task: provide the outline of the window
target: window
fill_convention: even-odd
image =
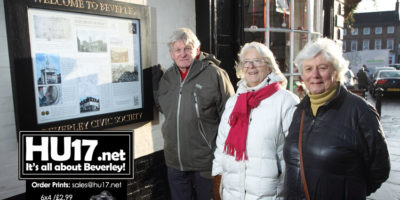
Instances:
[[[282,72],[288,79],[288,89],[296,93],[296,86],[295,82],[299,80],[299,73],[295,67],[293,62],[294,58],[298,53],[309,41],[323,36],[324,26],[323,0],[245,0],[243,4],[243,22],[244,26],[243,33],[243,39],[241,43],[256,41],[263,43],[275,54],[279,67]],[[339,36],[339,33],[335,31],[334,34]]]
[[[351,43],[351,51],[357,51],[357,49],[358,41],[356,40],[352,40]]]
[[[392,39],[387,39],[386,49],[394,50],[394,40]]]
[[[376,39],[375,42],[375,49],[381,49],[382,48],[381,45],[381,41],[382,43],[381,39]]]
[[[345,27],[343,30],[343,36],[346,36],[347,34],[347,29]]]
[[[362,49],[365,50],[369,50],[369,40],[363,40],[363,45]]]
[[[358,35],[358,28],[353,28],[351,32],[351,35]]]
[[[400,41],[398,44],[397,54],[400,56]],[[400,60],[399,58],[398,60]]]
[[[344,15],[342,14],[343,12],[342,11],[343,9],[341,4],[339,2],[338,7],[337,14],[340,15]]]
[[[377,35],[382,34],[382,27],[375,27],[375,34]]]
[[[394,26],[388,26],[387,29],[387,33],[390,34],[394,33]]]
[[[346,52],[346,41],[343,41],[343,45],[342,48],[343,52]]]
[[[364,27],[363,30],[363,34],[365,35],[369,35],[370,33],[370,27]]]

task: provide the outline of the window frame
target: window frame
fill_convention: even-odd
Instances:
[[[374,44],[374,49],[377,50],[382,49],[382,40],[380,39],[375,39]],[[377,48],[377,42],[379,42],[379,48]]]
[[[364,39],[362,45],[362,50],[369,50],[370,48],[370,40],[368,39]],[[366,44],[367,43],[368,43],[367,46],[367,48],[365,48]]]
[[[370,35],[370,27],[364,27],[363,30],[363,35]]]
[[[375,27],[375,35],[381,35],[382,33],[382,28],[380,25],[379,27]],[[376,30],[381,30],[379,32]]]
[[[387,39],[386,42],[386,49],[394,50],[394,39],[390,38],[391,39]],[[391,42],[391,48],[389,48],[389,42]]]
[[[394,31],[394,26],[388,26],[387,29],[387,34],[392,34],[396,31]],[[390,31],[389,32],[389,30],[390,30]]]
[[[351,40],[351,44],[350,49],[352,51],[358,51],[358,40]],[[352,48],[355,47],[355,49]]]
[[[351,35],[358,35],[358,27],[354,28],[351,30]]]

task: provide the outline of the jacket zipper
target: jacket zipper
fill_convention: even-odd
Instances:
[[[243,179],[242,182],[244,183],[243,192],[243,200],[247,199],[246,198],[247,191],[246,190],[246,178],[247,164],[245,160],[240,161],[243,162],[244,168],[243,177],[242,175]],[[249,116],[249,120],[248,122],[249,124],[248,129],[249,129],[252,119],[252,115],[253,109],[251,109],[250,112]]]
[[[209,148],[212,149],[210,142],[206,139],[204,128],[202,123],[200,117],[198,106],[198,102],[197,93],[195,92],[193,93],[195,102],[195,107],[198,123],[199,131],[202,137],[206,143]]]
[[[178,100],[177,117],[177,149],[178,159],[181,171],[184,171],[181,157],[180,146],[180,126],[179,121],[180,123],[180,108],[182,96],[182,89],[185,82],[189,77],[189,74],[193,65],[193,63],[192,63],[189,68],[188,74],[186,76],[184,80],[183,81],[181,77],[180,79],[180,83],[179,94]],[[179,71],[178,72],[179,74]]]
[[[310,131],[312,130],[315,123],[315,121],[318,115],[318,109],[316,115],[317,116],[313,116],[312,114],[312,119]]]
[[[181,171],[183,171],[183,165],[181,160],[180,147],[180,129],[179,123],[180,113],[180,107],[181,103],[182,91],[183,83],[185,82],[181,82],[180,84],[179,93],[178,101],[177,116],[177,147],[178,159]]]

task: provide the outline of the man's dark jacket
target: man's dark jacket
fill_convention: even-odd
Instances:
[[[286,175],[285,180],[286,200],[305,199],[300,173],[298,143],[300,122],[302,110],[305,110],[302,145],[303,151],[303,160],[307,185],[311,200],[365,200],[368,195],[377,190],[388,177],[390,169],[390,164],[387,146],[378,115],[374,108],[363,99],[351,93],[343,86],[339,85],[334,98],[319,108],[315,117],[313,116],[308,95],[302,100],[294,114],[292,123],[289,129],[289,133],[286,139],[284,149],[284,157],[286,164]]]
[[[216,65],[220,63],[212,54],[201,53],[199,59],[194,60],[184,81],[181,81],[181,76],[178,68],[175,64],[167,70],[160,80],[158,94],[158,100],[160,111],[165,115],[165,120],[162,126],[162,132],[164,140],[164,154],[167,167],[182,171],[211,171],[214,150],[218,127],[227,99],[235,93],[226,71]]]

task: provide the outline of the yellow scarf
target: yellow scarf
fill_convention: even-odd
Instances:
[[[336,82],[331,88],[324,92],[320,94],[317,94],[313,95],[309,94],[311,105],[312,111],[314,116],[316,116],[317,111],[319,107],[323,105],[334,96],[335,93],[339,82]]]

